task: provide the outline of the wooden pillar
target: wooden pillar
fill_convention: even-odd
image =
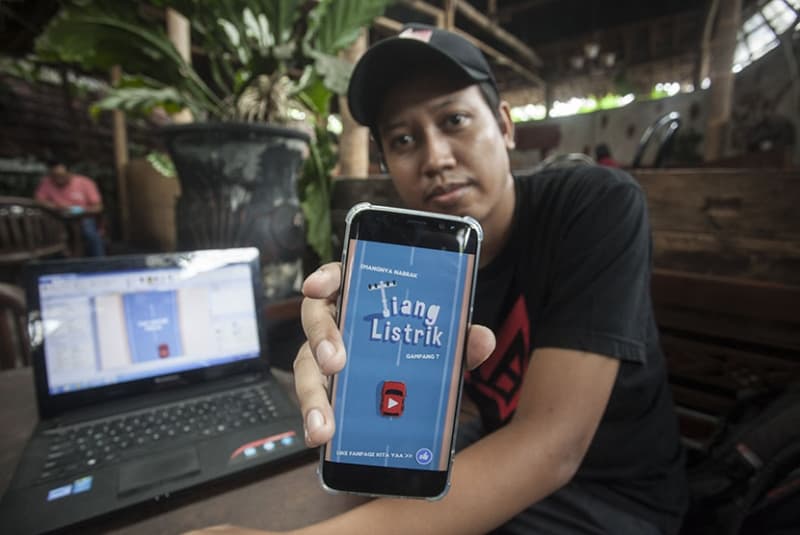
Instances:
[[[120,219],[120,229],[122,240],[127,243],[130,238],[128,192],[126,169],[129,158],[126,123],[124,111],[114,109],[112,113],[112,128],[114,159],[117,182],[117,207]],[[122,69],[118,64],[111,68],[110,77],[112,86],[117,86],[121,79]]]
[[[544,87],[544,102],[546,110],[545,118],[548,119],[550,118],[550,110],[553,104],[553,82],[547,82]]]
[[[339,145],[339,174],[344,177],[367,178],[369,171],[369,132],[368,128],[361,126],[351,117],[346,96],[339,96],[339,104],[343,127]],[[358,38],[352,45],[342,52],[342,58],[349,62],[355,63],[365,51],[367,47],[367,36],[366,31],[362,29]]]
[[[711,40],[714,23],[718,12],[719,4],[719,0],[710,0],[707,11],[700,46],[700,54],[697,61],[696,72],[694,83],[695,87],[700,89],[703,79],[709,76],[710,66],[710,58]]]
[[[721,0],[718,11],[717,27],[714,38],[711,44],[710,65],[710,76],[711,85],[709,99],[709,112],[705,138],[704,161],[712,161],[722,157],[730,121],[733,96],[734,75],[732,71],[733,58],[736,45],[737,33],[741,23],[741,14],[742,0]]]
[[[181,14],[173,9],[168,8],[166,12],[166,21],[168,37],[171,42],[184,60],[191,65],[191,38],[189,21]],[[193,121],[192,115],[190,109],[185,109],[172,115],[173,120],[177,123],[189,123]]]

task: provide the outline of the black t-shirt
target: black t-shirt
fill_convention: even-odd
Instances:
[[[619,170],[587,166],[568,169],[558,169],[516,179],[516,203],[513,229],[507,245],[493,261],[479,272],[473,321],[492,328],[498,340],[495,352],[482,366],[466,375],[466,392],[478,404],[485,427],[490,431],[508,423],[516,409],[520,388],[531,353],[539,347],[556,347],[590,352],[620,359],[621,365],[608,405],[587,453],[575,477],[609,503],[651,521],[667,533],[676,532],[687,501],[683,453],[650,298],[651,242],[645,194],[630,176]]]

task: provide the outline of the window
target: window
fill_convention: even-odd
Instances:
[[[780,35],[791,27],[797,17],[793,9],[781,0],[777,1],[770,1],[762,7],[762,13],[764,17],[776,34]],[[795,0],[798,5],[800,5],[800,0]]]
[[[757,11],[745,19],[737,38],[737,44],[734,54],[732,70],[738,72],[770,51],[779,46],[779,36],[792,27],[798,19],[798,9],[800,9],[800,0],[762,0]],[[799,23],[794,29],[800,29]]]

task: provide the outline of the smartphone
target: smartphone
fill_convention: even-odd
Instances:
[[[329,393],[337,427],[331,441],[322,448],[320,474],[323,486],[328,490],[368,495],[437,499],[443,497],[449,488],[457,419],[462,388],[467,330],[470,323],[480,247],[483,235],[480,224],[471,217],[460,217],[360,203],[351,209],[346,218],[345,242],[342,257],[343,277],[337,312],[347,356],[345,368],[333,377]]]

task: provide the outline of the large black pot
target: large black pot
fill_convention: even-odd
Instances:
[[[302,260],[306,247],[303,220],[296,189],[297,176],[308,150],[309,135],[297,130],[263,124],[239,123],[194,123],[164,127],[162,133],[169,153],[175,165],[181,185],[181,194],[176,207],[177,247],[182,250],[252,246],[260,248],[267,298],[282,298],[297,291],[302,273]]]

